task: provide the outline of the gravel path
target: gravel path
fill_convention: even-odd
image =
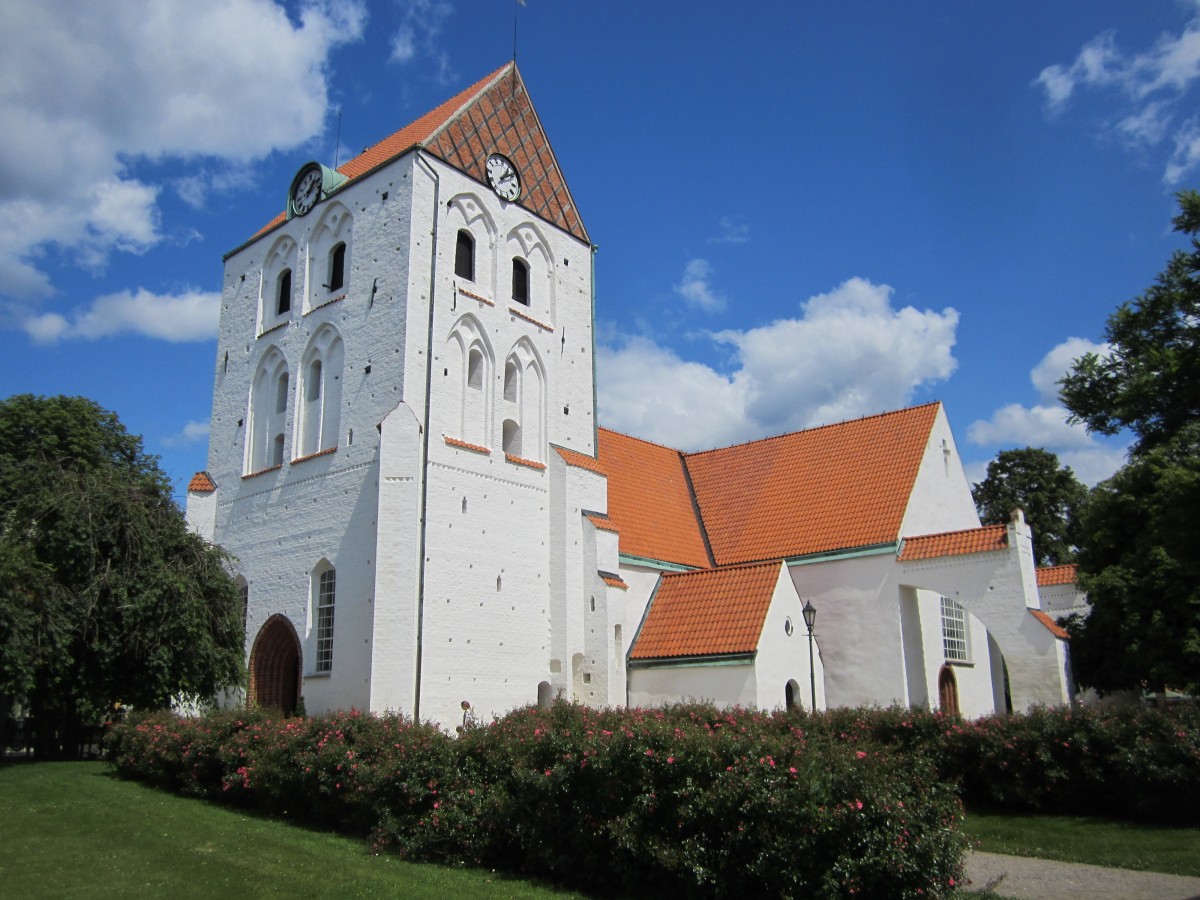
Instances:
[[[980,891],[1003,876],[993,887],[997,896],[1019,900],[1147,900],[1197,900],[1200,896],[1200,878],[1157,873],[1153,873],[971,851],[967,857],[966,869],[971,891]]]

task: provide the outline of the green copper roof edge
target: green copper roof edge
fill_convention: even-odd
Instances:
[[[713,667],[743,665],[753,662],[756,655],[755,651],[731,654],[683,657],[674,658],[630,659],[627,663],[627,668],[666,668],[699,666],[704,667]]]
[[[619,563],[642,566],[672,572],[684,572],[697,571],[698,567],[690,566],[642,557],[624,553],[619,553]]]
[[[869,545],[861,547],[834,551],[827,551],[811,554],[785,558],[784,562],[788,565],[802,565],[830,561],[898,553],[901,543],[897,541],[883,544]]]

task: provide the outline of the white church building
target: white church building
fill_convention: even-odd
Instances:
[[[595,417],[593,246],[516,66],[511,62],[336,170],[308,162],[290,184],[286,211],[226,256],[207,468],[189,484],[187,512],[193,528],[231,553],[245,601],[249,700],[268,707],[397,711],[453,727],[467,707],[480,718],[560,697],[595,705],[650,705],[690,699],[759,707],[896,704],[957,711],[969,716],[1071,700],[1065,635],[1042,609],[1028,530],[1019,512],[1008,525],[981,527],[944,409],[936,403],[706,452],[685,453],[601,428]],[[814,635],[805,627],[805,606],[816,611]]]

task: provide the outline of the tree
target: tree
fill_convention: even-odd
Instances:
[[[1022,449],[1003,450],[988,466],[985,480],[973,486],[972,495],[983,524],[1003,524],[1009,521],[1012,510],[1021,507],[1032,530],[1035,561],[1037,565],[1058,565],[1074,561],[1078,518],[1087,501],[1088,489],[1078,481],[1069,467],[1060,466],[1057,455],[1040,448],[1027,447]]]
[[[1169,440],[1144,452],[1095,489],[1081,523],[1080,565],[1091,608],[1087,618],[1068,621],[1075,670],[1080,682],[1105,693],[1139,687],[1161,692],[1168,686],[1200,694],[1200,517],[1200,422],[1187,424]]]
[[[155,457],[143,453],[141,439],[128,433],[115,415],[84,398],[21,396],[0,401],[0,692],[20,698],[32,716],[41,755],[72,747],[80,726],[97,722],[119,702],[141,708],[162,708],[179,694],[201,701],[241,682],[244,635],[239,594],[225,567],[225,554],[188,530]]]
[[[1191,249],[1176,252],[1151,288],[1110,315],[1106,328],[1108,355],[1087,354],[1077,361],[1063,382],[1061,396],[1074,421],[1084,423],[1089,430],[1112,435],[1127,427],[1137,436],[1128,463],[1111,479],[1095,488],[1080,530],[1080,583],[1092,607],[1087,619],[1070,621],[1073,659],[1079,682],[1105,692],[1144,687],[1159,691],[1168,686],[1195,692],[1200,688],[1200,532],[1194,518],[1200,503],[1200,241],[1200,194],[1190,191],[1179,193],[1180,214],[1174,219],[1175,230],[1191,236]]]
[[[1091,431],[1111,435],[1129,427],[1138,438],[1133,451],[1138,454],[1164,442],[1186,424],[1200,419],[1200,245],[1195,236],[1200,229],[1200,193],[1189,191],[1179,193],[1180,214],[1173,220],[1175,230],[1192,236],[1190,251],[1178,250],[1153,285],[1143,295],[1122,305],[1108,319],[1105,338],[1111,349],[1107,356],[1090,353],[1077,360],[1062,383],[1061,397],[1074,422],[1082,422]]]

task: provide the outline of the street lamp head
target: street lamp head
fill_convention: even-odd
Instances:
[[[811,634],[814,627],[817,611],[810,601],[806,601],[802,611],[803,618],[807,628]]]

